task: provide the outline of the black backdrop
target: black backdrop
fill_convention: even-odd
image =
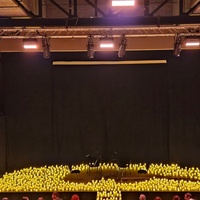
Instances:
[[[125,59],[166,59],[168,64],[89,66],[52,66],[52,60],[87,60],[86,53],[51,53],[51,59],[44,59],[41,53],[2,53],[1,61],[0,102],[2,113],[0,120],[0,149],[0,172],[10,171],[24,167],[57,164],[79,164],[86,161],[86,154],[101,155],[103,161],[109,162],[116,151],[120,162],[133,163],[143,162],[148,163],[177,163],[183,166],[200,166],[199,154],[200,126],[200,51],[195,49],[190,51],[183,51],[180,58],[174,58],[171,51],[127,52]],[[95,60],[118,60],[116,52],[106,53],[96,51]]]

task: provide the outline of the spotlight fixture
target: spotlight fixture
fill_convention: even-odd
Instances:
[[[42,38],[42,40],[43,54],[44,58],[50,58],[50,45],[49,40],[46,36]]]
[[[121,38],[119,49],[118,53],[118,57],[122,58],[123,57],[124,57],[126,52],[127,40],[124,34],[123,34]]]
[[[174,53],[173,51],[174,56],[179,57],[180,57],[182,42],[182,37],[177,36],[175,39],[174,48]]]
[[[106,37],[108,36],[101,38],[100,39],[100,48],[107,48],[105,49],[113,48],[114,47],[113,38],[111,37]]]
[[[196,47],[200,45],[200,39],[198,38],[186,38],[184,44],[185,42],[185,46],[188,47]]]
[[[94,58],[94,46],[92,37],[91,34],[88,38],[88,42],[86,46],[87,46],[87,54],[89,58]]]
[[[118,6],[119,7],[130,6],[134,6],[135,5],[135,1],[133,0],[112,0],[112,5],[113,7]]]
[[[185,49],[198,47],[200,46],[200,35],[197,31],[197,33],[180,33],[176,35],[174,46],[174,54],[176,57],[180,57],[181,48],[184,47]]]
[[[30,39],[23,39],[23,45],[24,49],[37,49],[38,48],[37,44],[37,40],[32,38],[28,38]]]

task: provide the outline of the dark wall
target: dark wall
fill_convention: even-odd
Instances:
[[[86,154],[101,155],[103,161],[110,161],[116,151],[120,162],[133,163],[143,162],[148,163],[177,163],[181,165],[200,166],[199,154],[200,124],[200,81],[199,77],[200,73],[200,51],[195,51],[183,51],[180,58],[172,57],[172,51],[127,52],[125,60],[150,59],[167,59],[167,64],[100,66],[52,66],[52,60],[87,60],[85,53],[52,53],[51,59],[44,59],[41,53],[2,53],[2,62],[3,80],[2,87],[4,92],[5,118],[3,125],[5,132],[1,132],[1,136],[4,140],[5,148],[0,152],[1,157],[5,157],[5,162],[0,163],[2,172],[5,169],[9,171],[31,166],[39,166],[47,164],[77,164],[86,161]],[[118,60],[116,51],[108,54],[97,52],[94,60]]]

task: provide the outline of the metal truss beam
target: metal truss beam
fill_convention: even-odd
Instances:
[[[98,8],[96,4],[93,3],[89,0],[84,0],[95,9],[95,11],[100,13],[101,15],[106,16],[106,15],[102,10]]]
[[[74,0],[74,11],[73,16],[78,16],[77,13],[77,0]]]
[[[195,10],[200,6],[200,1],[197,2],[196,0],[196,3],[188,10],[185,9],[185,2],[186,4],[187,0],[179,0],[179,14],[182,15],[192,15]]]
[[[192,14],[198,7],[200,5],[200,1],[198,2],[191,8],[186,12],[186,15]]]
[[[28,28],[28,29],[21,28],[7,29],[2,29],[0,32],[0,38],[11,38],[15,39],[20,38],[42,38],[44,35],[50,38],[87,38],[89,34],[95,37],[101,37],[107,35],[111,35],[114,37],[120,37],[125,34],[128,37],[160,37],[162,36],[167,37],[171,36],[170,37],[181,34],[199,34],[199,26],[193,26],[195,25],[188,27],[175,26],[165,27],[152,27],[118,28],[102,28],[104,27],[98,28],[75,28],[77,27],[71,28],[50,28],[36,29],[38,28],[32,29]]]
[[[158,7],[151,12],[150,15],[152,15],[152,16],[166,4],[169,0],[165,0],[165,1],[161,3]]]
[[[32,18],[40,17],[38,16],[40,15],[36,15],[25,7],[21,2],[20,0],[11,0],[24,11],[24,13],[28,14],[26,15]]]
[[[184,11],[183,13],[183,7],[184,3],[183,0],[179,0],[179,14],[182,15],[183,15]]]
[[[70,17],[70,13],[68,12],[61,6],[56,2],[53,0],[48,0],[61,11],[69,17]]]
[[[104,18],[67,18],[68,19],[62,18],[54,18],[52,19],[48,18],[44,18],[22,19],[14,19],[6,18],[0,19],[0,29],[8,27],[43,27],[41,28],[48,27],[66,27],[66,28],[71,26],[80,27],[80,26],[85,27],[108,27],[129,26],[168,26],[173,25],[177,26],[183,24],[200,24],[200,17],[198,16],[187,16],[183,16],[163,17],[159,17],[159,19],[156,17],[137,17],[115,18],[110,18],[112,17]]]
[[[144,0],[144,14],[145,16],[149,16],[150,15],[149,12],[149,7],[150,3],[149,5],[149,0]]]

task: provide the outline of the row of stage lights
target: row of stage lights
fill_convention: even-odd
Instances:
[[[100,48],[105,49],[110,49],[114,48],[113,38],[112,37],[108,37],[106,36],[101,38],[100,39]],[[125,56],[127,43],[127,40],[124,34],[121,37],[119,45],[118,56],[119,57],[121,58]],[[94,58],[94,45],[95,47],[92,36],[91,35],[88,37],[87,52],[89,58]]]
[[[182,48],[185,47],[199,47],[200,45],[200,33],[198,32],[196,33],[191,33],[187,34],[181,33],[176,35],[175,38],[173,53],[175,57],[180,57]],[[100,43],[100,49],[113,49],[114,47],[113,37],[109,37],[106,35],[105,37],[101,37],[100,40],[99,45]],[[43,54],[44,58],[50,58],[50,38],[45,35],[46,36],[42,36],[42,42]],[[119,43],[118,53],[118,57],[122,58],[125,56],[127,44],[127,39],[124,34],[122,34]],[[135,6],[135,0],[112,0],[112,7],[126,7]],[[87,47],[87,55],[90,59],[94,58],[94,52],[95,52],[94,48],[95,46],[93,41],[93,37],[94,36],[90,35],[88,37],[88,41],[86,45]],[[25,49],[37,49],[37,39],[35,38],[29,38],[23,40]]]
[[[106,35],[105,37],[101,37],[100,40],[99,47],[102,49],[112,49],[114,48],[114,44],[113,37],[110,37]],[[45,36],[43,37],[42,38],[42,42],[43,54],[44,58],[50,58],[50,38],[49,38]],[[127,43],[127,39],[124,34],[123,34],[120,39],[119,45],[118,56],[119,57],[121,58],[125,56]],[[87,44],[86,43],[87,50],[87,54],[90,59],[94,58],[94,52],[95,52],[94,48],[95,46],[93,40],[93,36],[89,34]],[[36,38],[28,38],[23,40],[23,45],[24,49],[37,49],[38,47]]]
[[[200,45],[200,40],[199,36],[195,34],[194,36],[186,36],[182,34],[179,35],[175,37],[174,50],[173,54],[177,57],[180,57],[182,48],[185,47],[199,47]],[[100,40],[99,45],[100,49],[112,49],[114,48],[114,44],[113,37],[112,37],[105,35],[107,36],[101,37],[100,36]],[[126,53],[127,41],[125,34],[122,34],[119,43],[118,53],[118,57],[122,58],[124,57]],[[94,58],[95,49],[94,51],[95,46],[92,35],[88,35],[88,40],[86,45],[87,49],[87,55],[90,59]],[[43,36],[42,38],[42,42],[43,54],[44,58],[50,58],[50,38]],[[29,38],[23,40],[23,47],[26,49],[37,49],[38,47],[36,38]]]
[[[112,7],[121,7],[119,8],[127,7],[131,7],[135,6],[135,0],[112,0],[111,3],[112,3]],[[42,38],[42,42],[43,54],[44,58],[50,58],[50,38],[43,36]],[[110,49],[114,48],[113,38],[105,36],[105,37],[100,38],[100,48]],[[122,35],[121,40],[119,46],[118,56],[123,58],[126,52],[127,40],[125,36],[126,35]],[[88,36],[88,42],[86,46],[87,46],[87,53],[89,58],[94,58],[94,45],[93,38],[90,34],[90,36]],[[24,43],[23,47],[26,49],[37,49],[37,39],[33,39],[29,38],[30,39],[24,39],[23,41]]]

